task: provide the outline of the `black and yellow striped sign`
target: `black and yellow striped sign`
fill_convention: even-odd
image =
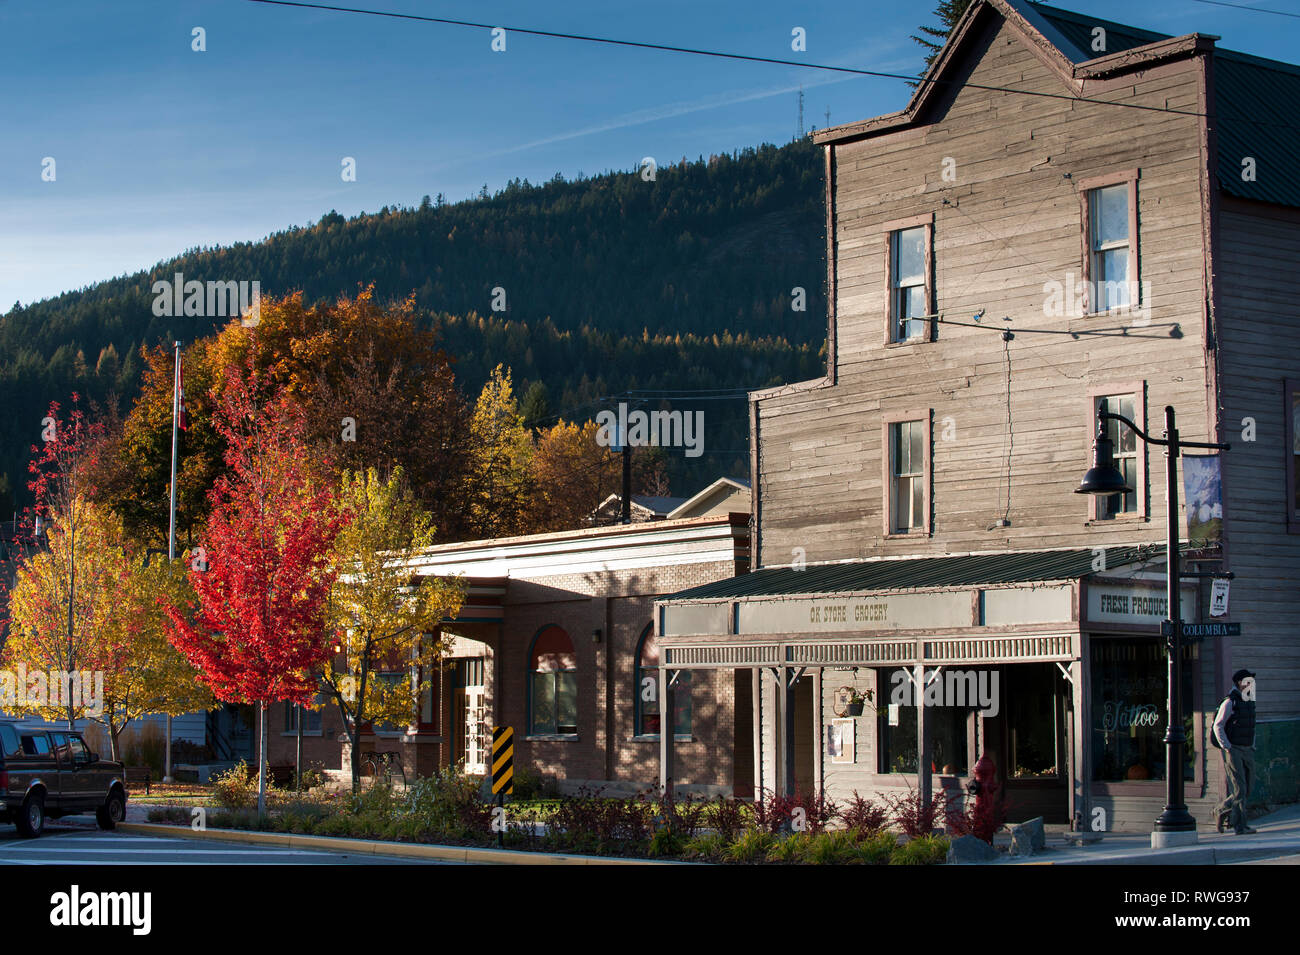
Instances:
[[[509,727],[494,727],[493,732],[492,757],[492,794],[513,794],[513,729]]]

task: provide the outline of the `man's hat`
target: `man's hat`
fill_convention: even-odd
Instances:
[[[1242,680],[1248,677],[1253,678],[1256,674],[1246,669],[1240,669],[1233,674],[1232,678],[1233,684],[1238,683]]]

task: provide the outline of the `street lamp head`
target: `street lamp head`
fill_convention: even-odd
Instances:
[[[1075,493],[1104,496],[1108,495],[1132,492],[1123,475],[1114,465],[1113,442],[1106,433],[1105,420],[1099,422],[1098,432],[1093,447],[1093,465],[1086,473]]]

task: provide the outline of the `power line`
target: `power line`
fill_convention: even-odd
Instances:
[[[855,75],[902,80],[918,84],[918,76],[785,59],[749,55],[589,35],[504,26],[499,23],[488,23],[304,2],[300,0],[247,0],[254,3],[366,15],[488,30],[503,29],[509,32],[556,39],[563,39],[768,64],[846,73]],[[1202,118],[1207,118],[1207,113],[1046,92],[978,84],[954,80],[919,80],[919,85],[954,85],[964,88],[1086,103]],[[1300,128],[1254,120],[1243,120],[1252,123]]]
[[[1221,0],[1195,0],[1195,2],[1222,7],[1256,12],[1267,13],[1300,19],[1300,13],[1275,10],[1247,5],[1224,2]]]

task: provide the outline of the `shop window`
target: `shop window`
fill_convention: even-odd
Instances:
[[[529,729],[531,735],[577,735],[577,671],[576,656],[571,639],[565,631],[555,626],[546,626],[534,637],[529,664]]]
[[[1101,782],[1156,781],[1165,779],[1166,763],[1165,737],[1167,726],[1167,657],[1163,642],[1158,638],[1105,638],[1094,636],[1091,641],[1090,664],[1093,779]],[[1195,741],[1192,716],[1192,689],[1197,649],[1194,645],[1184,648],[1182,702],[1186,735],[1184,778],[1194,779]]]
[[[881,773],[917,773],[919,762],[916,704],[919,694],[909,687],[914,670],[908,669],[877,670],[877,699],[883,701],[878,708],[878,768]],[[971,708],[964,706],[930,706],[926,715],[932,772],[947,775],[966,775],[968,771],[968,741],[967,732]],[[927,671],[927,679],[936,671]]]
[[[886,418],[884,422],[885,500],[883,504],[885,515],[885,534],[890,535],[928,534],[930,530],[930,419],[927,411],[922,417],[900,416]]]
[[[1088,309],[1092,313],[1103,313],[1113,309],[1132,308],[1138,306],[1137,170],[1129,170],[1115,175],[1080,181],[1079,185],[1084,198],[1084,226],[1087,254],[1084,265],[1090,291]]]
[[[1061,775],[1061,755],[1058,748],[1061,736],[1061,713],[1057,692],[1058,672],[1053,664],[1018,664],[1003,668],[1002,677],[1005,682],[1005,691],[1002,696],[1006,706],[1009,755],[1010,778],[1025,779],[1056,777]]]
[[[1121,422],[1112,419],[1106,421],[1106,433],[1113,444],[1115,465],[1133,490],[1128,493],[1103,496],[1088,495],[1089,520],[1141,519],[1147,517],[1146,471],[1146,447],[1133,430]],[[1123,389],[1116,387],[1095,391],[1090,395],[1091,407],[1087,440],[1087,467],[1091,466],[1092,445],[1097,433],[1098,416],[1103,400],[1109,413],[1123,415],[1145,431],[1145,382],[1135,382]]]
[[[643,632],[638,645],[635,670],[634,693],[635,732],[637,736],[658,736],[661,731],[661,714],[658,677],[659,655],[652,625],[648,625]],[[684,669],[679,675],[673,689],[673,731],[675,736],[690,736],[692,729],[692,672]]]
[[[1287,482],[1287,503],[1288,527],[1291,532],[1300,532],[1300,380],[1288,379],[1285,383],[1285,403],[1286,429],[1285,454]]]

